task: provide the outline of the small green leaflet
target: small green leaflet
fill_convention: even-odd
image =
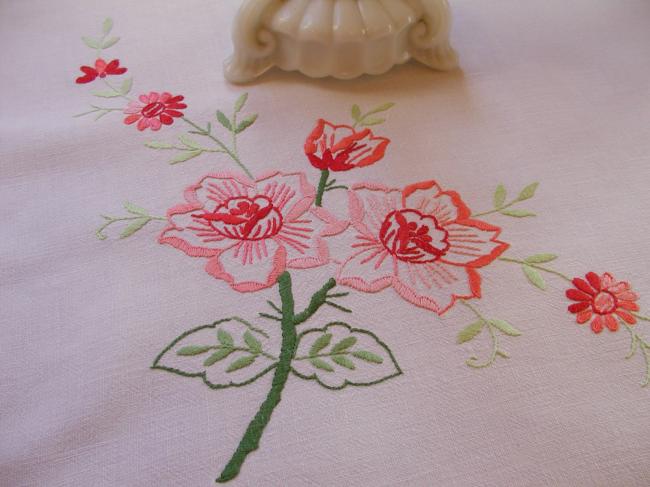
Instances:
[[[103,22],[102,27],[102,31],[104,35],[108,35],[111,31],[113,27],[113,20],[110,18],[106,18]]]
[[[333,372],[335,371],[333,367],[331,365],[324,361],[318,358],[310,358],[310,363],[315,367],[322,370],[329,372]]]
[[[119,97],[122,95],[118,92],[113,90],[107,91],[102,91],[92,92],[93,95],[97,97],[106,98],[114,98]]]
[[[257,113],[249,116],[244,119],[238,124],[236,128],[235,133],[238,134],[242,132],[254,124],[258,117]]]
[[[315,341],[310,349],[309,354],[311,358],[316,355],[330,344],[332,338],[332,334],[327,333],[322,335]]]
[[[542,290],[546,290],[546,284],[540,273],[532,267],[527,265],[523,265],[522,269],[524,273],[527,278],[533,285]]]
[[[202,147],[195,141],[186,135],[180,135],[179,138],[180,142],[184,144],[186,147],[197,150],[202,150]]]
[[[242,110],[246,103],[248,99],[248,93],[243,93],[236,101],[234,107],[234,113],[238,113]]]
[[[197,355],[202,354],[208,351],[213,347],[209,346],[198,346],[192,345],[194,346],[187,346],[182,348],[177,351],[177,355],[182,356],[193,356]]]
[[[226,370],[227,373],[233,372],[242,369],[251,365],[255,362],[257,356],[251,355],[247,355],[249,356],[244,356],[237,359],[230,364]]]
[[[355,103],[352,107],[351,112],[352,117],[354,121],[358,122],[360,121],[362,116],[360,107],[356,104]]]
[[[100,40],[90,37],[82,37],[82,40],[87,47],[94,49],[99,49],[100,47]]]
[[[151,141],[146,143],[145,142],[145,146],[152,149],[162,150],[173,149],[175,145],[167,143],[158,141]]]
[[[203,152],[202,150],[192,150],[190,151],[185,151],[180,153],[170,161],[171,166],[172,165],[187,161],[196,157],[200,156]]]
[[[383,358],[369,351],[360,350],[351,352],[351,355],[362,360],[372,363],[381,364],[383,363]]]
[[[133,83],[133,78],[128,78],[123,81],[120,87],[120,93],[123,95],[127,95],[131,90]]]
[[[356,344],[358,338],[351,336],[343,339],[336,344],[332,347],[331,352],[332,354],[336,354],[346,350]]]
[[[469,325],[459,332],[457,339],[457,343],[460,344],[470,341],[476,337],[481,331],[484,325],[484,321],[478,321]]]
[[[496,189],[493,200],[494,206],[495,209],[499,209],[504,205],[507,195],[506,188],[501,183]]]
[[[217,119],[221,125],[225,127],[228,130],[232,132],[233,128],[229,119],[228,118],[222,111],[218,110],[216,114]]]
[[[225,330],[220,328],[217,332],[217,337],[220,343],[224,346],[228,347],[232,347],[234,346],[234,342],[233,338],[231,334]]]
[[[383,118],[372,118],[374,119],[364,120],[362,123],[363,126],[373,126],[382,124],[387,120]]]
[[[115,45],[120,39],[120,37],[114,37],[107,39],[101,46],[102,49],[107,49]]]
[[[355,370],[356,368],[353,362],[348,358],[342,355],[333,355],[331,358],[333,362],[350,370]]]
[[[129,213],[137,215],[145,216],[149,216],[147,210],[144,209],[134,204],[129,202],[125,202],[123,205],[124,207]]]
[[[519,218],[532,217],[536,216],[536,214],[525,210],[511,209],[506,209],[508,210],[503,210],[499,212],[505,216],[509,216]]]
[[[233,351],[231,348],[221,348],[214,353],[203,362],[203,366],[209,367],[222,360],[229,356]]]
[[[520,193],[518,197],[518,201],[524,201],[530,199],[535,196],[534,195],[539,185],[538,181],[525,187]]]
[[[503,320],[493,319],[488,322],[493,326],[498,329],[505,334],[509,336],[520,336],[522,333],[507,322]]]
[[[148,217],[143,217],[133,221],[130,225],[128,225],[125,229],[120,235],[120,239],[128,238],[129,237],[144,227],[151,219]]]
[[[525,262],[532,264],[536,264],[547,263],[555,260],[558,256],[554,254],[536,254],[525,259],[524,258]]]
[[[244,332],[244,340],[251,352],[255,354],[259,354],[262,350],[262,344],[248,331]]]

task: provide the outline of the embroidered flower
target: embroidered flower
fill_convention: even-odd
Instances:
[[[254,181],[225,173],[209,174],[185,191],[186,202],[168,210],[169,225],[161,235],[158,242],[171,245],[190,256],[207,258],[206,271],[216,278],[228,282],[233,289],[242,292],[256,291],[274,285],[279,275],[287,269],[315,267],[329,263],[329,253],[323,237],[333,225],[323,225],[321,219],[311,217],[315,191],[302,173],[287,174],[276,172]]]
[[[586,280],[579,278],[572,279],[575,287],[566,291],[566,297],[577,302],[569,305],[568,310],[576,315],[577,324],[584,324],[591,319],[591,328],[594,333],[600,333],[606,326],[611,332],[619,330],[617,317],[631,325],[636,323],[636,319],[631,312],[638,311],[639,307],[635,302],[638,298],[637,294],[630,290],[629,283],[622,281],[616,281],[611,274],[605,273],[599,277],[594,271],[585,275]]]
[[[387,138],[374,136],[370,129],[365,129],[359,132],[347,125],[335,125],[320,118],[315,128],[308,137],[305,144],[305,153],[314,167],[321,170],[340,171],[347,171],[356,167],[362,167],[371,165],[383,158],[387,147],[390,142]]]
[[[119,59],[114,59],[107,63],[104,59],[98,58],[95,62],[95,67],[87,66],[81,66],[80,69],[84,74],[76,79],[76,83],[81,84],[88,83],[94,81],[97,77],[104,78],[108,75],[120,75],[127,72],[127,68],[119,66]]]
[[[138,122],[137,125],[138,130],[142,131],[149,127],[154,131],[159,130],[162,125],[171,125],[175,118],[182,117],[183,113],[180,110],[187,108],[186,103],[181,103],[185,97],[181,95],[173,96],[167,92],[160,93],[155,92],[138,96],[138,101],[131,101],[125,109],[124,113],[129,115],[124,119],[124,123],[128,125]]]
[[[434,181],[424,181],[399,190],[377,185],[361,184],[353,186],[349,193],[349,206],[351,222],[357,233],[355,243],[351,244],[353,252],[343,263],[338,274],[337,282],[365,292],[377,292],[391,286],[404,299],[416,305],[441,314],[451,308],[457,299],[480,297],[481,279],[477,269],[492,262],[510,246],[498,240],[501,229],[470,217],[472,213],[456,192],[444,190]]]

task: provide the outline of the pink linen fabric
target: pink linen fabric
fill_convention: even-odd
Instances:
[[[209,486],[230,456],[270,386],[270,374],[244,388],[215,391],[201,383],[148,368],[163,347],[188,328],[249,310],[226,267],[205,273],[206,259],[190,259],[191,248],[157,243],[165,224],[148,226],[132,239],[99,241],[94,234],[102,214],[120,212],[120,202],[134,200],[159,215],[176,207],[166,238],[183,225],[183,190],[224,168],[224,162],[201,159],[170,167],[162,154],[143,145],[164,132],[179,133],[175,124],[152,136],[109,115],[96,122],[72,116],[87,109],[87,91],[74,83],[81,65],[93,63],[79,38],[92,32],[104,17],[113,17],[121,43],[114,50],[144,93],[159,90],[182,95],[197,117],[208,119],[246,90],[259,120],[240,142],[240,152],[257,176],[280,170],[284,174],[313,170],[304,152],[305,139],[318,119],[347,121],[352,104],[396,103],[380,133],[392,140],[382,161],[340,177],[400,190],[413,182],[435,180],[443,188],[455,188],[473,210],[489,209],[497,183],[514,189],[539,180],[538,194],[527,206],[539,216],[520,220],[497,216],[489,221],[503,230],[495,240],[511,243],[519,256],[555,252],[562,270],[572,277],[594,270],[632,283],[642,310],[650,310],[650,192],[650,4],[644,0],[535,0],[451,1],[455,19],[452,40],[461,57],[462,71],[440,74],[411,63],[379,77],[350,81],[310,80],[296,74],[273,72],[245,90],[225,83],[219,65],[230,49],[230,21],[239,3],[235,0],[167,2],[112,0],[25,0],[0,3],[0,216],[3,222],[0,248],[0,486]],[[650,388],[639,388],[643,363],[639,355],[624,361],[630,341],[624,330],[594,334],[567,312],[566,283],[549,278],[546,293],[528,285],[517,267],[501,262],[481,270],[481,310],[517,325],[523,335],[506,343],[511,357],[479,371],[465,366],[466,356],[480,352],[485,336],[459,347],[456,334],[473,319],[468,310],[456,306],[441,316],[406,302],[395,288],[376,293],[356,293],[346,303],[358,321],[388,342],[405,374],[373,387],[328,391],[309,381],[290,380],[262,440],[262,447],[250,456],[233,486],[574,486],[643,487],[650,478]],[[316,245],[312,260],[285,260],[306,275],[294,293],[301,304],[339,268],[335,265],[319,266],[323,251]],[[346,242],[330,239],[329,251],[342,256]],[[274,299],[274,289],[260,289],[255,300]],[[334,309],[319,317],[323,324],[338,318]],[[311,199],[313,188],[303,185],[301,194]],[[649,337],[647,322],[636,329]],[[347,206],[343,191],[335,205]],[[278,271],[271,261],[267,277]]]

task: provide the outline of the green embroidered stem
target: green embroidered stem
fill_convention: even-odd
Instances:
[[[309,319],[312,315],[316,313],[321,306],[325,304],[333,304],[326,300],[333,297],[327,294],[330,290],[336,286],[336,281],[332,278],[326,282],[326,284],[313,295],[307,308],[294,316],[293,321],[294,325],[297,326]]]
[[[643,338],[634,331],[631,326],[622,320],[618,321],[623,324],[630,334],[631,338],[630,351],[626,357],[626,359],[630,359],[635,355],[637,348],[640,349],[645,361],[646,367],[646,372],[642,383],[642,387],[647,387],[650,383],[650,343],[646,342]]]
[[[513,201],[498,208],[496,208],[492,210],[479,213],[471,215],[472,218],[474,218],[491,215],[491,214],[500,213],[500,212],[509,208],[513,206],[520,201],[516,200],[513,200]]]
[[[553,274],[571,283],[572,279],[560,272],[552,269],[547,268],[537,264],[527,262],[523,260],[516,259],[504,257],[500,257],[498,260],[505,262],[514,263],[530,267],[548,273]]]
[[[228,154],[231,158],[245,173],[250,179],[254,179],[254,176],[252,174],[241,161],[236,153],[225,145],[221,140],[212,135],[211,131],[203,128],[198,125],[187,118],[182,116],[182,120],[194,128],[197,132],[199,134],[207,137],[214,141],[218,146]]]
[[[281,395],[291,370],[291,362],[295,354],[297,343],[297,336],[294,321],[294,300],[292,292],[291,278],[289,272],[284,272],[278,279],[279,290],[282,306],[282,343],[280,357],[274,375],[271,389],[256,415],[249,425],[237,449],[217,480],[218,483],[224,483],[237,476],[243,463],[248,455],[259,447],[259,443],[262,433],[269,422],[273,411],[281,399]]]
[[[472,217],[480,217],[498,213],[507,216],[519,218],[532,217],[537,215],[529,211],[518,209],[508,210],[514,205],[520,202],[533,198],[540,183],[535,182],[528,185],[520,191],[519,195],[514,199],[507,203],[506,204],[507,190],[502,184],[498,185],[494,194],[493,203],[494,209],[480,213],[473,214]]]
[[[465,300],[458,301],[473,312],[481,324],[481,328],[473,334],[475,335],[483,328],[487,327],[489,332],[492,344],[492,349],[489,357],[484,363],[479,363],[478,359],[475,355],[466,360],[466,365],[477,369],[490,367],[495,362],[498,356],[505,358],[509,358],[508,354],[499,349],[499,338],[496,329],[499,329],[512,336],[519,336],[521,333],[510,325],[502,321],[496,320],[489,320],[476,308]]]
[[[329,176],[329,170],[326,169],[321,171],[321,174],[318,187],[315,201],[315,205],[318,207],[322,206],[323,193],[324,194]]]

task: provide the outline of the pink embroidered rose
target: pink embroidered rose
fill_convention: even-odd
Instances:
[[[387,147],[391,141],[387,138],[375,136],[370,129],[358,131],[347,125],[335,125],[321,118],[312,132],[308,137],[305,144],[305,153],[313,166],[318,169],[338,172],[371,165],[383,158]]]
[[[172,96],[169,92],[164,92],[160,94],[156,92],[152,92],[138,96],[138,101],[131,101],[123,112],[128,115],[124,120],[125,124],[129,125],[137,122],[137,130],[144,131],[147,127],[154,131],[158,131],[162,125],[171,125],[175,118],[183,117],[183,113],[180,110],[187,108],[186,104],[181,102],[185,99],[182,95]]]
[[[228,282],[233,289],[242,292],[256,291],[274,285],[279,275],[287,269],[316,267],[329,262],[328,250],[323,237],[343,230],[338,223],[324,224],[329,215],[322,209],[312,210],[315,192],[303,173],[287,174],[276,172],[254,181],[226,173],[209,174],[185,191],[185,203],[172,208],[168,212],[169,225],[160,236],[159,243],[171,245],[192,257],[208,258],[206,270],[210,275]]]
[[[481,279],[477,269],[491,263],[508,248],[508,244],[497,240],[501,229],[470,217],[472,213],[456,192],[444,190],[434,181],[424,181],[399,190],[378,185],[357,184],[349,192],[349,206],[351,223],[357,233],[356,242],[351,245],[351,253],[342,264],[338,273],[337,282],[365,292],[378,292],[390,286],[404,299],[416,305],[441,314],[451,308],[457,299],[480,297]]]

